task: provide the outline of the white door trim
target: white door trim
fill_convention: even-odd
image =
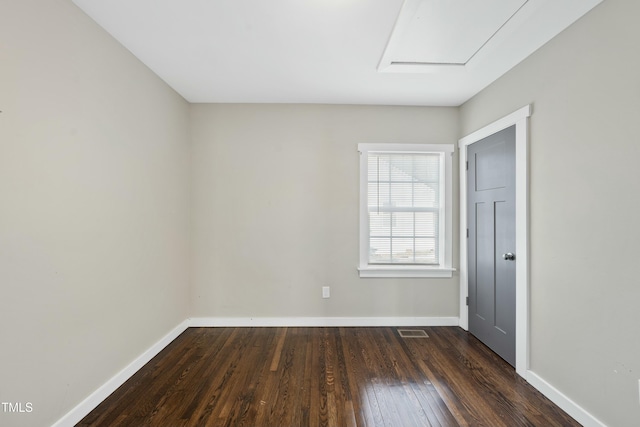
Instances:
[[[460,325],[463,329],[468,330],[468,308],[466,304],[468,293],[467,242],[467,195],[466,174],[467,150],[468,146],[513,125],[516,127],[516,277],[516,373],[526,378],[529,365],[529,269],[528,247],[529,213],[528,201],[529,197],[528,178],[528,146],[529,128],[528,119],[531,115],[531,105],[527,105],[511,114],[486,126],[459,140],[460,156],[460,298]]]

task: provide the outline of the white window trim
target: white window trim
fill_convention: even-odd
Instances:
[[[360,211],[359,274],[361,278],[450,278],[455,270],[452,266],[453,219],[452,190],[453,164],[452,159],[455,148],[455,144],[358,144],[358,150],[360,154]],[[440,247],[445,249],[441,253],[441,264],[437,266],[417,265],[383,265],[369,264],[368,252],[369,248],[368,185],[368,167],[366,154],[370,152],[377,152],[418,153],[425,152],[444,153],[444,166],[441,177],[444,181],[444,213],[441,217],[441,221],[444,221],[444,233],[440,233]]]

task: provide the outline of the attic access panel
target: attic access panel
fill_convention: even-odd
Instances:
[[[405,0],[377,71],[403,71],[396,69],[398,65],[413,66],[417,65],[434,66],[463,67],[516,15],[529,0]]]

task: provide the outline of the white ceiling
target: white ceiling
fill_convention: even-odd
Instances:
[[[463,103],[525,58],[603,0],[233,0],[72,0],[86,13],[187,100],[196,103],[306,103],[458,106]]]

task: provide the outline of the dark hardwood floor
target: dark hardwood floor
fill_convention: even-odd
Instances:
[[[471,335],[457,327],[405,328],[427,331],[429,338],[401,338],[395,328],[189,328],[80,422],[77,426],[155,426],[168,427],[191,426],[396,426],[470,426],[505,427],[526,426],[563,427],[580,425],[518,376],[511,367]]]

